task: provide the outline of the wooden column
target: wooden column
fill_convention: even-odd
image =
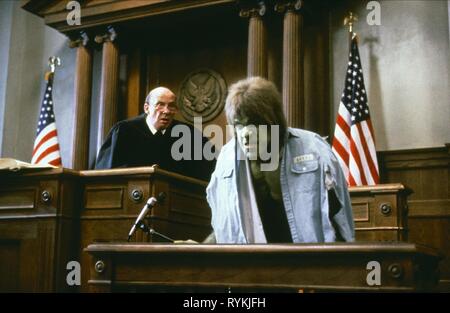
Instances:
[[[282,92],[284,108],[288,126],[304,128],[304,97],[303,74],[303,49],[302,42],[303,18],[299,11],[303,5],[303,0],[297,0],[295,1],[286,1],[281,4],[276,4],[276,11],[284,13],[283,30],[283,88]]]
[[[262,17],[263,17],[266,11],[266,7],[263,0],[259,2],[255,3],[253,7],[243,8],[240,12],[240,16],[249,18],[248,35],[247,67],[247,77],[255,76],[268,77],[267,62],[267,33],[266,26]]]
[[[102,57],[101,87],[100,94],[99,126],[98,129],[97,148],[99,149],[112,126],[117,122],[118,102],[119,99],[118,94],[119,68],[119,50],[115,42],[114,42],[117,36],[113,28],[109,26],[107,34],[96,36],[95,41],[103,44]]]
[[[83,32],[80,38],[71,41],[70,46],[77,49],[76,55],[75,92],[74,103],[75,103],[73,141],[72,142],[73,151],[72,162],[72,168],[76,170],[81,170],[88,169],[89,147],[90,116],[91,106],[92,72],[92,50],[87,45],[89,40],[87,34]]]

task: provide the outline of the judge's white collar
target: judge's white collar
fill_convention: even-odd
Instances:
[[[155,135],[158,130],[157,130],[151,122],[148,113],[146,117],[146,122],[149,128],[153,135]],[[162,131],[161,129],[162,134],[164,135],[167,129],[163,129]]]

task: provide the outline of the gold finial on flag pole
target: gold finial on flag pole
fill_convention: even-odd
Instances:
[[[54,56],[50,56],[48,63],[50,68],[50,70],[53,74],[55,71],[56,66],[60,66],[61,65],[61,61],[59,57]]]
[[[349,15],[344,18],[344,25],[349,27],[350,41],[356,35],[353,31],[353,27],[354,23],[358,21],[358,16],[352,12],[350,10]]]
[[[45,77],[46,81],[48,81],[50,77],[54,75],[55,70],[57,66],[61,66],[61,62],[60,58],[55,56],[51,56],[48,61],[48,66],[50,67],[50,71],[46,72]]]

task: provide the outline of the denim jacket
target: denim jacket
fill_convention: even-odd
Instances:
[[[280,182],[284,206],[292,238],[294,243],[333,242],[337,240],[336,229],[342,239],[346,241],[354,241],[354,225],[351,204],[346,181],[337,159],[332,152],[328,143],[317,134],[301,129],[288,128],[280,165]],[[234,137],[222,149],[219,155],[216,166],[207,189],[207,199],[212,211],[212,225],[217,243],[255,243],[246,238],[243,225],[242,210],[239,194],[237,180],[240,162],[236,162],[236,152],[239,148]],[[333,208],[329,207],[329,203],[334,203]]]

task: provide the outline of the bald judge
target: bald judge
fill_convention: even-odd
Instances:
[[[157,164],[163,169],[199,179],[208,180],[215,166],[214,161],[208,161],[202,156],[202,160],[194,160],[194,136],[202,137],[202,149],[207,145],[212,145],[203,135],[191,125],[175,120],[174,116],[178,111],[175,94],[169,89],[164,87],[157,87],[148,94],[144,104],[144,113],[134,118],[118,122],[110,131],[98,154],[95,169],[106,169],[122,167],[128,167],[149,166]],[[184,129],[189,128],[190,132],[190,144],[191,157],[176,161],[172,155],[172,145],[184,134],[177,131],[172,135],[172,129],[178,125],[184,125]]]

